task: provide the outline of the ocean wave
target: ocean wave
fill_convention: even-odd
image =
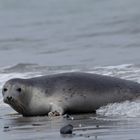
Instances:
[[[69,65],[53,66],[44,66],[36,64],[30,63],[18,63],[18,64],[6,67],[4,67],[0,69],[0,73],[30,73],[28,72],[33,73],[39,73],[43,75],[54,73],[66,72],[79,71],[84,70],[86,67],[82,65]]]
[[[97,114],[109,117],[140,117],[140,101],[136,100],[138,101],[132,101],[132,102],[130,101],[126,101],[122,103],[117,103],[109,104],[106,106],[104,106],[102,107],[97,110]]]
[[[12,66],[4,67],[5,68],[1,69],[1,72],[6,73],[13,73],[15,72],[18,73],[16,72],[20,73],[25,72],[23,73],[28,72],[35,71],[33,70],[39,67],[37,64],[25,63],[20,63]]]

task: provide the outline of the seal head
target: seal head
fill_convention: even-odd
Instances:
[[[24,116],[42,115],[46,115],[49,111],[50,110],[50,106],[47,102],[45,98],[45,102],[44,101],[44,98],[42,98],[42,94],[37,94],[41,91],[40,90],[39,88],[32,87],[34,86],[33,83],[28,82],[26,79],[21,79],[15,78],[17,79],[12,79],[6,82],[2,89],[3,101],[7,104],[8,104],[16,111]],[[46,104],[43,104],[43,102],[45,103]]]

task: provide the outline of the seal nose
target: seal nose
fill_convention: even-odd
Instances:
[[[12,100],[12,96],[7,96],[7,100],[10,101]]]
[[[4,97],[3,100],[5,103],[10,103],[8,102],[12,101],[13,97],[11,96],[6,96],[8,97]]]

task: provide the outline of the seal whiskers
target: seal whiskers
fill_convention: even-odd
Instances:
[[[24,114],[25,110],[24,106],[20,103],[15,100],[11,100],[13,101],[9,101],[10,106],[13,107],[14,110],[22,114]]]

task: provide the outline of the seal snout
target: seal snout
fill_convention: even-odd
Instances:
[[[12,96],[8,96],[7,99],[8,101],[12,100]]]
[[[3,101],[6,103],[10,103],[13,99],[13,97],[11,96],[8,96],[4,97]]]

